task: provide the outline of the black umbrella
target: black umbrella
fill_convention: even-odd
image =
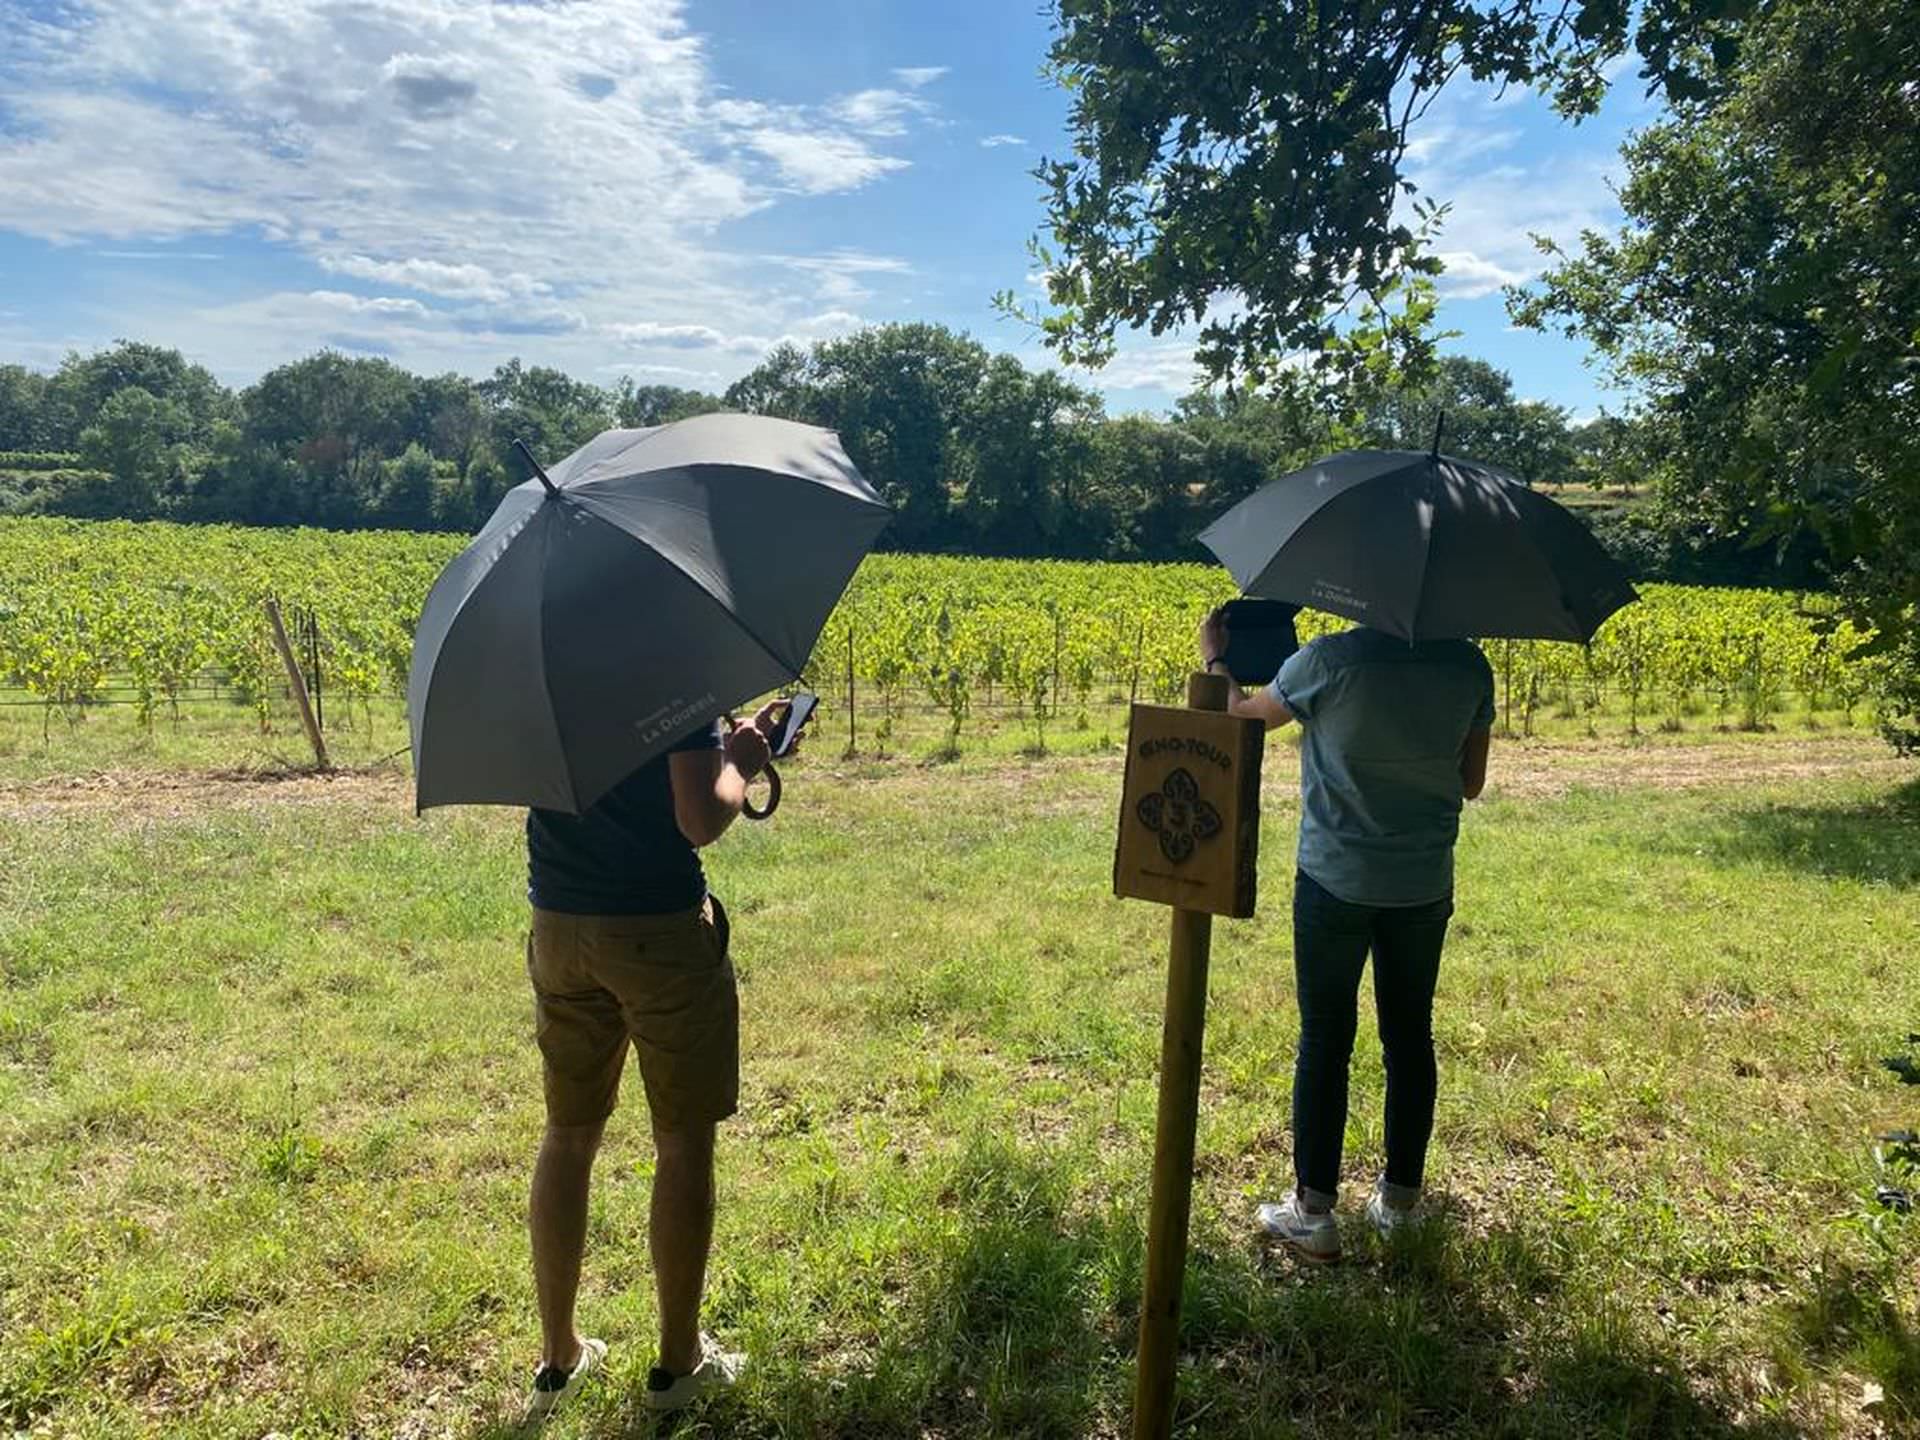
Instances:
[[[1492,467],[1432,452],[1350,450],[1272,481],[1222,515],[1198,537],[1228,569],[1245,593],[1300,604],[1353,619],[1409,641],[1430,638],[1533,638],[1587,642],[1611,613],[1638,598],[1626,575],[1579,520],[1557,503]]]
[[[750,415],[708,415],[654,428],[610,431],[508,493],[479,535],[444,571],[429,594],[416,632],[408,691],[418,808],[457,803],[529,804],[578,814],[614,784],[716,715],[799,676],[822,626],[890,513],[827,430]]]

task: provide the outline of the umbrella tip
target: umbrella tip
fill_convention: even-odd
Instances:
[[[549,496],[559,495],[559,490],[535,457],[525,439],[517,436],[512,442],[514,449],[518,452],[542,483]]]
[[[1433,457],[1437,458],[1439,454],[1445,419],[1445,412],[1442,408],[1437,417],[1430,452]]]

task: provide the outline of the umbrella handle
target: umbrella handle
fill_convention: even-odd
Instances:
[[[756,808],[750,794],[743,798],[743,814],[749,819],[760,821],[770,818],[778,808],[782,794],[782,782],[778,772],[770,762],[762,772],[769,783],[769,794],[764,808]]]

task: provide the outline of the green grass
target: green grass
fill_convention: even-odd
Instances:
[[[1198,1436],[1862,1436],[1920,1428],[1920,1223],[1874,1209],[1871,1131],[1920,1122],[1920,1098],[1878,1064],[1920,1020],[1920,787],[1897,777],[1496,797],[1470,815],[1437,1022],[1443,1081],[1432,1175],[1441,1223],[1426,1241],[1386,1255],[1350,1223],[1351,1264],[1307,1273],[1256,1245],[1247,1218],[1289,1175],[1291,751],[1272,747],[1259,920],[1217,925],[1181,1401],[1182,1433]],[[398,777],[326,796],[265,786],[197,804],[0,807],[0,1426],[54,1437],[503,1434],[536,1350],[522,1206],[542,1114],[521,953],[523,857],[511,814],[440,812],[416,822]],[[747,1385],[671,1433],[740,1436],[1069,1436],[1125,1434],[1153,1111],[1166,914],[1107,896],[1117,766],[1108,757],[845,767],[817,754],[796,772],[779,819],[729,835],[711,865],[734,916],[746,1022],[744,1112],[725,1128],[710,1324],[753,1358]],[[643,1234],[650,1167],[637,1083],[630,1082],[595,1183],[583,1321],[615,1345],[612,1372],[553,1433],[567,1437],[651,1434],[639,1408],[653,1320]],[[1367,1020],[1356,1060],[1347,1175],[1350,1203],[1381,1159],[1379,1059]]]

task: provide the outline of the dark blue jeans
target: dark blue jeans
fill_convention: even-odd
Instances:
[[[1292,1102],[1296,1179],[1317,1203],[1330,1203],[1338,1188],[1347,1109],[1350,1060],[1356,1033],[1359,982],[1370,950],[1374,960],[1374,994],[1386,1069],[1386,1181],[1395,1186],[1419,1187],[1433,1122],[1437,1082],[1431,1016],[1442,948],[1453,907],[1451,897],[1409,908],[1355,905],[1337,898],[1304,873],[1297,874],[1294,901],[1294,944],[1301,1029]]]

